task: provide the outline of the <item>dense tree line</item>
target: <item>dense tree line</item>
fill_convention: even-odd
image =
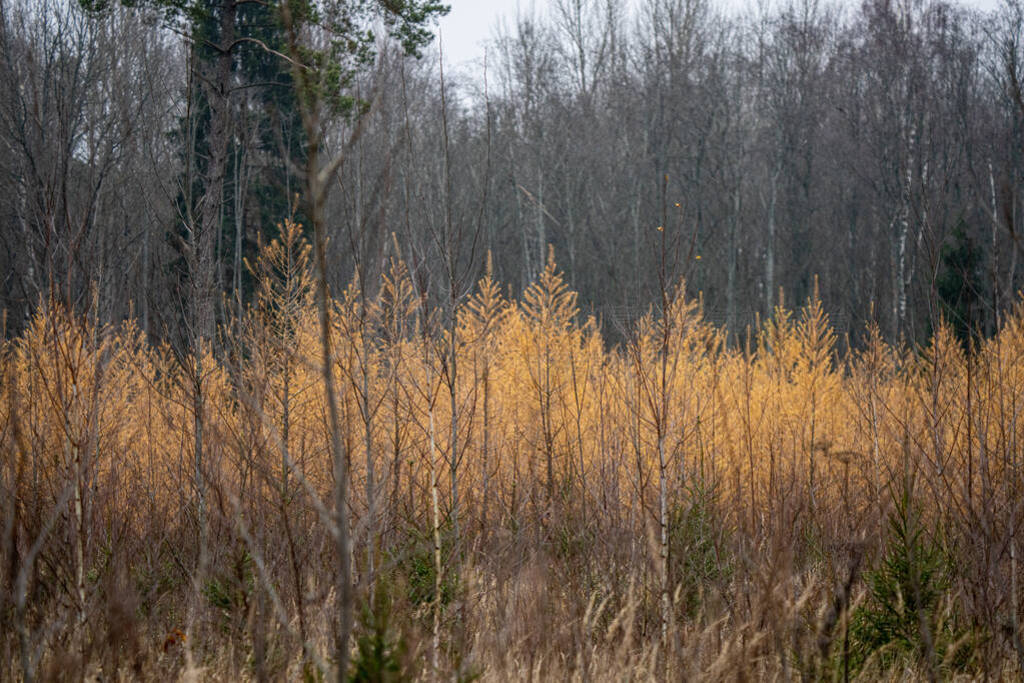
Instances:
[[[867,2],[852,10],[816,2],[788,3],[727,20],[705,2],[651,0],[630,18],[617,2],[558,2],[552,20],[519,19],[498,43],[500,92],[493,97],[497,173],[490,225],[508,226],[498,230],[503,277],[529,283],[544,242],[553,242],[584,302],[593,302],[609,321],[634,314],[654,298],[659,225],[677,233],[692,295],[703,291],[710,317],[737,329],[771,313],[782,290],[790,301],[804,301],[820,275],[822,297],[842,332],[859,333],[868,319],[877,319],[888,336],[920,341],[941,311],[960,325],[990,330],[1019,286],[1017,270],[1021,108],[1018,98],[1020,7],[1012,4],[988,16],[949,3]]]
[[[373,68],[357,70],[358,53],[342,64],[322,140],[326,149],[350,148],[326,210],[331,285],[339,292],[357,272],[369,283],[396,247],[437,299],[461,300],[491,251],[496,275],[519,292],[537,277],[553,244],[572,286],[613,337],[655,301],[661,228],[691,294],[702,293],[709,317],[739,330],[783,301],[804,301],[819,276],[822,298],[841,332],[859,335],[868,319],[877,320],[888,337],[921,341],[941,314],[963,329],[991,332],[1020,286],[1021,75],[1024,8],[1014,0],[987,15],[947,2],[869,0],[856,8],[799,0],[729,16],[704,0],[557,0],[545,15],[520,14],[496,29],[485,66],[453,76],[439,70],[436,50],[420,60],[384,46]],[[195,2],[176,15],[161,2],[124,10],[113,3],[21,3],[3,6],[0,115],[2,303],[14,332],[41,297],[55,296],[106,321],[138,316],[146,333],[168,338],[211,337],[214,323],[253,295],[245,262],[286,217],[302,218],[304,141],[280,17],[259,2]]]

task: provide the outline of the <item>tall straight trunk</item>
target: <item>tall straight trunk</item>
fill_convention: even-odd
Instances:
[[[906,291],[906,275],[907,243],[909,226],[906,215],[901,215],[898,221],[898,236],[896,248],[897,249],[894,279],[893,323],[894,331],[893,339],[897,341],[901,333],[905,331],[904,326],[906,315],[907,298]]]
[[[289,484],[291,455],[290,446],[291,420],[291,408],[290,401],[292,368],[290,359],[286,359],[282,371],[283,380],[282,387],[281,466],[280,511],[284,528],[292,574],[292,587],[295,592],[298,617],[299,636],[303,646],[303,663],[304,671],[309,662],[309,654],[307,650],[307,631],[305,612],[305,603],[302,593],[303,570],[299,558],[290,514],[291,506],[291,497]]]
[[[548,336],[545,334],[544,367],[544,375],[543,394],[541,398],[542,423],[545,451],[547,483],[547,501],[549,508],[553,504],[554,498],[553,445],[553,430],[551,408],[551,380],[550,375],[552,362]]]
[[[303,49],[299,37],[299,29],[289,3],[283,3],[281,17],[287,33],[293,76],[297,85],[298,98],[307,147],[306,184],[310,223],[313,227],[316,270],[315,286],[318,311],[321,358],[321,376],[327,408],[331,459],[334,478],[333,501],[335,515],[334,548],[338,565],[335,575],[336,609],[339,618],[334,640],[335,659],[337,663],[336,681],[343,683],[348,679],[349,643],[353,621],[353,588],[351,582],[352,566],[350,517],[348,507],[348,458],[341,435],[341,422],[333,366],[331,306],[327,276],[326,245],[327,241],[324,211],[329,189],[344,158],[343,153],[331,158],[321,168],[320,149],[322,133],[317,83],[311,79],[313,74],[302,66]],[[367,119],[363,116],[348,142],[353,143],[360,135]]]
[[[631,213],[633,233],[633,265],[634,297],[631,305],[636,308],[627,310],[627,316],[634,310],[639,311],[642,299],[641,294],[642,285],[641,270],[640,266],[641,262],[640,213],[640,191],[637,185],[634,190],[635,195]]]
[[[459,299],[457,270],[458,266],[457,252],[461,236],[461,230],[456,232],[453,216],[451,163],[448,121],[448,114],[443,55],[440,65],[441,113],[444,171],[444,207],[445,215],[444,236],[444,253],[448,295],[447,300],[447,317],[448,331],[446,352],[447,378],[450,414],[449,458],[450,491],[451,503],[450,516],[452,524],[453,546],[457,550],[459,546],[459,523],[458,468],[459,463],[457,395],[458,362],[457,351],[457,303]]]
[[[342,683],[347,680],[349,654],[348,645],[353,619],[351,573],[350,528],[348,505],[348,482],[347,459],[341,436],[341,426],[338,402],[332,368],[333,360],[331,335],[330,304],[327,281],[326,244],[322,203],[314,200],[312,212],[317,266],[317,279],[316,283],[321,347],[321,374],[328,411],[332,464],[334,479],[333,499],[336,526],[335,549],[338,565],[335,581],[336,607],[340,622],[335,641],[335,657],[338,663],[337,680]],[[309,176],[315,178],[318,168],[318,143],[310,142]],[[315,140],[316,127],[311,127],[309,139]]]
[[[564,203],[565,221],[569,259],[569,272],[570,286],[578,292],[578,284],[576,264],[577,241],[577,230],[575,209],[575,203],[572,199],[572,189],[571,176],[569,172],[563,171],[562,176],[564,180],[563,193],[570,199]]]
[[[775,305],[774,296],[776,288],[775,279],[775,246],[776,224],[777,186],[778,177],[781,169],[778,165],[771,178],[770,185],[770,194],[767,209],[767,223],[768,233],[765,254],[765,289],[766,315],[771,317]]]
[[[913,178],[913,153],[911,149],[915,135],[915,126],[911,124],[908,131],[903,136],[907,154],[906,168],[900,170],[900,182],[899,213],[897,219],[898,226],[896,267],[893,308],[894,326],[893,340],[898,340],[899,336],[906,331],[908,270],[908,242],[910,231],[911,209],[911,197]]]
[[[204,463],[204,425],[203,421],[204,407],[204,399],[202,387],[203,366],[202,355],[202,345],[198,343],[195,350],[194,367],[194,376],[192,380],[193,406],[192,404],[194,437],[193,468],[193,480],[196,491],[197,514],[200,531],[200,552],[205,548],[206,528],[205,482],[203,477]]]
[[[490,377],[489,358],[485,358],[482,374],[483,408],[483,422],[482,426],[483,438],[481,457],[482,479],[481,510],[481,528],[486,534],[488,514],[490,477],[489,472],[490,435]]]
[[[1,505],[3,522],[0,526],[0,586],[4,586],[0,593],[0,633],[14,633],[11,611],[8,606],[13,594],[15,571],[17,561],[15,551],[17,541],[15,530],[19,528],[18,512],[13,495],[6,495]],[[6,491],[19,491],[21,486],[22,463],[21,454],[16,448],[8,451],[9,454],[0,469],[0,479]],[[16,408],[9,372],[7,354],[0,352],[0,386],[6,387],[6,391],[0,390],[7,404],[7,419],[13,430],[16,422],[14,415]],[[15,657],[11,649],[11,639],[5,639],[0,655],[4,661],[13,662]],[[0,335],[6,336],[6,311],[0,313]],[[12,433],[12,443],[17,444],[19,435]]]
[[[72,417],[65,415],[65,439],[66,461],[71,468],[74,481],[73,489],[74,537],[75,571],[75,584],[77,617],[76,628],[85,626],[86,614],[85,541],[84,505],[84,470],[81,446],[73,441],[71,435],[77,433],[76,426],[72,424]],[[79,397],[77,384],[71,384],[72,399],[70,411],[74,409]]]
[[[392,482],[391,500],[387,526],[393,525],[398,516],[400,507],[402,446],[400,417],[399,413],[400,401],[398,373],[398,365],[397,360],[392,360],[390,387],[390,396],[392,411],[392,470],[391,474]]]
[[[449,376],[448,380],[450,413],[450,458],[449,463],[451,507],[451,514],[454,548],[458,548],[460,532],[459,525],[458,467],[459,463],[458,438],[457,387],[457,367],[458,363],[456,345],[456,321],[455,292],[451,291],[449,303],[449,319],[450,325],[448,350]],[[450,277],[454,279],[454,273],[450,273]]]
[[[988,166],[989,174],[991,213],[991,252],[992,256],[991,265],[992,295],[992,302],[994,329],[998,329],[1001,301],[999,269],[998,233],[999,223],[994,180],[994,174],[991,161]]]
[[[535,215],[538,245],[537,246],[537,256],[538,272],[542,271],[546,263],[547,247],[547,242],[546,225],[544,215],[544,175],[543,170],[539,170],[538,175],[538,184],[536,202],[536,215]]]
[[[1010,204],[1010,214],[1007,220],[1007,227],[1015,247],[1011,249],[1010,262],[1006,275],[1005,291],[1010,292],[1014,291],[1015,273],[1019,250],[1016,237],[1016,208],[1017,204],[1015,192],[1011,191]]]
[[[1010,532],[1010,544],[1009,548],[1011,564],[1011,624],[1013,632],[1013,645],[1017,657],[1019,670],[1024,670],[1024,641],[1021,636],[1021,629],[1018,600],[1019,596],[1019,588],[1018,565],[1016,547],[1016,524],[1019,511],[1014,509]]]
[[[576,365],[575,353],[570,349],[570,365],[571,377],[575,407],[575,435],[580,487],[580,503],[585,509],[587,489],[585,473],[584,446],[582,434],[582,414],[584,397],[581,393],[580,385],[581,381],[578,375]],[[586,376],[581,382],[586,383]]]
[[[1021,635],[1021,623],[1019,609],[1019,586],[1018,565],[1016,536],[1021,512],[1020,498],[1016,495],[1016,501],[1011,509],[1008,533],[1010,539],[1009,544],[1011,584],[1010,602],[1011,606],[1011,619],[1013,647],[1017,657],[1019,671],[1024,671],[1024,642]],[[1012,472],[1019,472],[1020,461],[1019,456],[1020,451],[1017,436],[1017,430],[1013,429],[1007,444],[1009,453],[1008,462]],[[1015,480],[1009,486],[1011,498],[1018,489]],[[1014,412],[1013,422],[1016,423],[1016,401],[1011,398],[1011,408]]]
[[[221,5],[222,10],[219,17],[220,43],[211,67],[203,78],[210,110],[209,157],[198,227],[192,225],[190,264],[192,308],[192,350],[194,366],[193,387],[194,455],[193,473],[197,499],[200,530],[200,551],[205,544],[206,524],[204,466],[204,441],[203,414],[204,408],[202,355],[206,344],[213,340],[215,329],[214,309],[216,296],[216,250],[222,216],[223,188],[225,178],[230,124],[230,101],[229,96],[232,60],[231,46],[234,42],[237,5],[236,0],[229,0]]]
[[[658,451],[659,459],[659,515],[660,537],[660,565],[661,621],[661,633],[662,647],[666,649],[666,662],[668,662],[668,628],[670,616],[669,567],[669,534],[667,478],[668,460],[665,447],[665,424],[659,419]]]
[[[233,287],[235,294],[236,315],[240,324],[244,313],[243,306],[242,279],[245,202],[248,179],[248,170],[247,155],[244,151],[236,154],[235,159],[234,200],[234,220],[235,224],[233,270]]]
[[[669,579],[669,530],[668,507],[668,456],[665,442],[669,427],[668,423],[669,411],[673,403],[671,392],[671,378],[669,374],[669,355],[672,351],[672,341],[673,327],[677,322],[673,317],[671,302],[668,292],[667,273],[665,261],[666,253],[664,232],[662,234],[661,293],[663,322],[659,364],[658,393],[656,406],[658,413],[656,417],[657,443],[659,462],[659,500],[661,611],[661,635],[662,647],[665,651],[666,673],[667,678],[670,658],[668,651],[668,629],[670,614]]]
[[[192,274],[193,285],[195,338],[205,341],[212,340],[214,332],[214,309],[216,297],[216,249],[222,218],[223,190],[226,172],[231,120],[230,103],[231,69],[233,60],[231,47],[235,40],[235,28],[238,0],[228,0],[222,4],[219,19],[220,40],[212,67],[203,79],[210,109],[209,152],[203,199],[200,203],[200,223],[198,233],[194,239],[193,270]]]
[[[737,263],[739,246],[737,242],[739,227],[741,201],[739,184],[737,183],[733,198],[733,218],[730,225],[729,250],[729,256],[727,276],[727,331],[731,334],[735,334],[737,313],[736,307],[737,293]]]
[[[148,342],[150,339],[150,320],[149,311],[150,289],[150,245],[151,239],[150,232],[150,227],[146,226],[143,230],[142,261],[142,273],[141,312],[142,330],[144,339]]]
[[[375,548],[377,540],[377,488],[375,466],[373,451],[373,416],[370,397],[371,386],[370,367],[370,341],[366,317],[367,313],[365,301],[361,312],[364,317],[361,327],[362,345],[362,376],[361,407],[364,429],[364,446],[366,466],[367,526],[368,541],[367,548],[367,569],[368,581],[372,597],[375,578]]]
[[[521,279],[521,285],[524,289],[534,279],[534,271],[530,246],[529,228],[526,222],[527,218],[522,209],[522,192],[517,192],[513,207],[514,215],[514,224],[521,229],[522,264]],[[516,171],[516,162],[515,145],[509,145],[509,163],[512,182],[515,187],[521,188]]]
[[[440,628],[440,619],[443,570],[440,531],[439,491],[438,486],[438,465],[435,422],[434,395],[431,379],[428,375],[428,389],[431,393],[429,400],[429,448],[430,476],[432,512],[432,532],[435,578],[432,629],[432,666],[435,676],[439,670]]]

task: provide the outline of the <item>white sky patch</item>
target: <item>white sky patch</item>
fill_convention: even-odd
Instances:
[[[511,28],[518,13],[540,17],[547,15],[556,0],[446,0],[451,7],[450,13],[440,21],[440,30],[446,65],[458,71],[471,72],[482,68],[486,44],[494,38],[497,24],[503,17]],[[709,0],[712,8],[723,7],[737,11],[751,4],[757,0]],[[987,11],[999,7],[1002,0],[963,0],[961,4]],[[861,0],[842,0],[843,3],[855,7],[860,5]]]
[[[445,63],[460,68],[475,66],[475,62],[483,59],[486,43],[493,39],[495,30],[499,20],[504,17],[510,21],[514,20],[518,8],[528,12],[531,3],[520,0],[447,0],[452,10],[440,22],[440,36],[445,56]],[[550,4],[550,0],[539,0],[539,6],[545,7]]]

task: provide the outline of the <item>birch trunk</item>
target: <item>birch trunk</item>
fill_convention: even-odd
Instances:
[[[665,449],[665,436],[663,432],[658,439],[659,467],[659,494],[660,512],[659,516],[660,532],[661,625],[661,636],[662,646],[666,653],[666,662],[668,659],[667,655],[668,639],[668,628],[670,617],[669,564],[669,535],[667,489],[667,457]]]
[[[778,166],[771,176],[769,197],[767,205],[767,242],[765,252],[765,290],[766,316],[771,316],[775,305],[774,296],[776,287],[775,282],[775,242],[776,226],[775,217],[777,201],[777,181],[781,170]]]
[[[435,568],[435,590],[433,610],[432,635],[432,666],[435,676],[439,670],[439,639],[442,581],[442,559],[440,533],[440,522],[438,476],[438,465],[436,441],[434,401],[433,391],[428,376],[428,386],[431,391],[429,410],[429,436],[431,493],[432,509],[432,526],[433,548]]]

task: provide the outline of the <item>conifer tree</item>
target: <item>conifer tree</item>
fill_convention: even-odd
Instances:
[[[480,460],[481,481],[480,502],[481,528],[486,530],[489,502],[491,469],[490,458],[492,450],[492,375],[498,338],[505,317],[510,309],[501,294],[500,288],[493,278],[493,260],[488,252],[484,276],[479,280],[476,293],[469,298],[464,306],[459,333],[472,351],[475,371],[474,384],[482,393],[482,419],[479,456]]]
[[[546,472],[546,502],[549,507],[555,503],[555,441],[562,427],[554,412],[562,385],[560,374],[561,356],[574,330],[574,320],[578,312],[576,305],[576,293],[570,290],[556,266],[553,247],[549,246],[547,263],[536,281],[527,288],[523,295],[522,310],[528,325],[528,334],[524,348],[531,387],[536,401],[540,423],[541,451],[544,457]]]

